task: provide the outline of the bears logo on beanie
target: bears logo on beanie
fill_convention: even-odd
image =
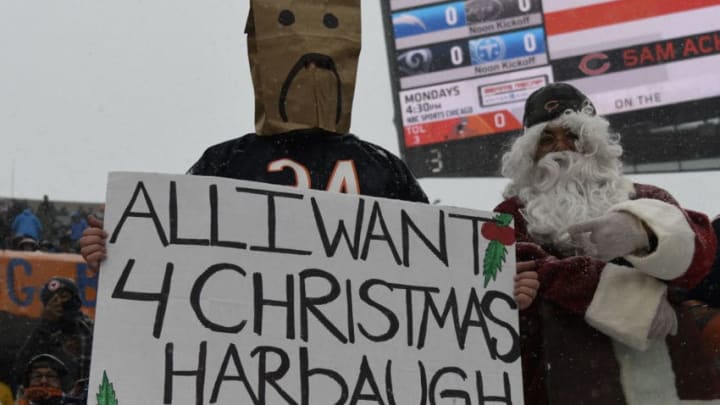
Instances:
[[[568,110],[585,113],[592,116],[596,114],[595,107],[586,95],[576,88],[566,83],[551,83],[533,92],[526,101],[523,121],[523,125],[528,128],[539,123],[549,121],[555,119]]]
[[[75,282],[70,279],[62,277],[53,277],[42,287],[40,298],[45,307],[54,294],[61,290],[68,290],[72,295],[72,299],[65,303],[64,309],[70,311],[75,311],[79,310],[82,304],[79,294],[79,290]]]

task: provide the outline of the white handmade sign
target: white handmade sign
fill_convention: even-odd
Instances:
[[[112,173],[109,178],[105,223],[108,239],[108,258],[101,268],[95,326],[89,403],[109,404],[434,404],[523,403],[517,313],[512,293],[515,263],[510,217],[486,212],[292,188],[220,178],[136,173]]]

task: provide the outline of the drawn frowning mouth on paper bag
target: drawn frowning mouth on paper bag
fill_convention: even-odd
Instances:
[[[318,53],[307,53],[302,55],[291,69],[282,86],[279,99],[279,112],[283,122],[289,122],[288,111],[288,104],[294,103],[309,104],[315,102],[317,106],[316,111],[319,121],[326,115],[335,103],[334,110],[335,123],[339,123],[342,113],[342,82],[334,61],[330,56]],[[307,91],[301,91],[304,85],[314,89],[314,100],[308,99]],[[293,93],[294,89],[299,90]]]

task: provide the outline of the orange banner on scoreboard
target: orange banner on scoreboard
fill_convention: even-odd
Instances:
[[[583,7],[571,8],[545,14],[545,29],[549,36],[633,21],[646,18],[659,17],[664,15],[719,5],[717,0],[661,0],[620,0],[588,5]]]
[[[53,276],[60,276],[75,280],[78,286],[82,303],[82,309],[89,317],[94,318],[98,277],[97,273],[88,270],[87,265],[81,256],[76,254],[61,254],[34,252],[27,252],[6,250],[0,252],[0,311],[5,311],[18,315],[32,317],[37,317],[41,315],[42,307],[40,292],[46,281]]]

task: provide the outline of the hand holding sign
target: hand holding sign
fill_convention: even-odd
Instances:
[[[79,239],[80,251],[81,254],[88,264],[88,268],[95,271],[99,270],[100,262],[106,259],[106,242],[107,234],[103,229],[103,221],[92,215],[88,215],[88,225],[90,226],[83,231],[83,236]]]
[[[519,262],[517,265],[517,273],[514,279],[515,281],[514,294],[520,310],[527,309],[532,303],[537,295],[540,284],[536,270],[537,268],[537,261],[531,261]]]

